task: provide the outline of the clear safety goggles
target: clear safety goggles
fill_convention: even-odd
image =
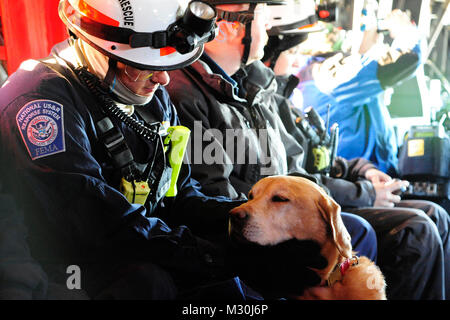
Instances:
[[[152,78],[155,72],[156,71],[148,70],[143,70],[132,67],[125,65],[124,72],[132,82],[141,82],[146,81]]]

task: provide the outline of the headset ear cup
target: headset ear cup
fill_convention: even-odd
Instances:
[[[293,34],[291,35],[285,34],[281,35],[273,35],[269,36],[268,42],[264,49],[264,56],[262,60],[263,62],[270,61],[270,68],[273,69],[277,60],[282,52],[290,49],[296,46],[302,42],[307,39],[307,34]]]
[[[262,59],[263,62],[266,62],[270,60],[274,60],[275,51],[276,51],[280,44],[280,40],[278,36],[269,36],[268,42],[267,43],[264,49],[264,55]]]

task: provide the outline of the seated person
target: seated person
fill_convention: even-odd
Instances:
[[[249,291],[224,263],[224,257],[218,238],[226,240],[228,211],[242,202],[220,197],[208,197],[201,193],[198,182],[190,178],[189,167],[184,165],[178,177],[172,174],[174,168],[164,146],[169,126],[180,125],[175,110],[164,87],[169,81],[168,70],[186,66],[195,61],[203,51],[203,43],[214,36],[215,10],[202,2],[210,26],[198,33],[199,41],[190,48],[181,37],[174,42],[149,42],[149,32],[164,30],[173,23],[179,24],[187,9],[174,0],[155,10],[145,0],[129,0],[136,9],[132,29],[129,21],[123,19],[121,8],[113,1],[89,1],[96,9],[76,1],[61,0],[59,14],[73,36],[56,45],[47,59],[25,61],[0,90],[0,135],[2,180],[14,197],[14,202],[18,207],[14,214],[12,204],[5,209],[16,216],[2,220],[0,251],[2,258],[12,255],[23,256],[28,265],[15,270],[16,264],[2,262],[7,279],[1,279],[0,290],[11,298],[45,298],[46,281],[65,287],[70,275],[66,270],[78,270],[80,282],[75,287],[94,299],[170,299],[201,296],[202,288],[220,283],[216,293],[230,299],[252,299],[261,297]],[[214,243],[194,235],[188,227],[166,224],[174,211],[209,216],[209,223],[198,229],[205,238],[218,240]],[[31,289],[23,294],[3,288],[18,279]],[[27,228],[29,250],[26,246],[23,225]],[[17,248],[17,252],[3,252],[5,248]],[[68,296],[50,296],[56,299]],[[9,225],[17,229],[6,229]],[[209,295],[210,300],[218,297]]]
[[[450,217],[443,208],[432,202],[420,200],[402,200],[392,192],[400,187],[401,181],[395,181],[389,176],[381,172],[367,160],[356,158],[350,161],[343,158],[338,158],[335,164],[334,177],[339,174],[339,179],[332,179],[322,176],[323,181],[337,201],[346,210],[362,216],[371,223],[377,233],[379,265],[385,274],[390,287],[387,292],[391,299],[409,297],[415,299],[438,298],[434,292],[442,292],[446,279],[448,283],[450,267],[447,262],[450,258],[449,233]],[[302,57],[299,52],[310,28],[291,29],[296,20],[289,19],[291,12],[295,12],[295,8],[288,9],[281,6],[272,8],[272,27],[269,31],[269,38],[263,61],[274,70],[278,85],[278,92],[287,98],[296,95],[298,78],[292,74],[298,66]],[[288,104],[279,104],[278,112],[289,132],[304,146],[307,157],[312,155],[310,148],[311,142],[295,122],[295,106]],[[375,201],[360,202],[356,206],[339,195],[345,193],[346,188],[342,178],[349,183],[353,182],[357,184],[370,181],[369,185],[364,191],[374,195]],[[422,252],[427,252],[431,246],[435,248],[434,263],[427,264],[429,256],[418,256],[414,253],[422,246]],[[429,226],[429,237],[426,244],[421,237],[412,235],[422,233],[424,224]],[[430,275],[434,284],[433,290],[425,290],[425,283]],[[414,288],[412,277],[422,280],[423,285],[419,288]],[[436,265],[446,273],[443,280],[440,274],[433,271]],[[412,258],[399,263],[395,255],[408,256]],[[412,236],[410,240],[399,240],[405,237]],[[357,170],[363,166],[369,170]],[[438,233],[433,226],[437,225]],[[302,21],[297,14],[296,19]],[[444,259],[439,258],[443,253]],[[429,268],[422,268],[425,264]],[[415,231],[409,233],[410,229]]]
[[[249,11],[249,5],[226,5],[226,1],[214,1],[222,19],[218,23],[220,28],[219,37],[205,45],[205,54],[195,63],[183,69],[169,72],[174,80],[167,87],[176,107],[181,120],[203,139],[193,139],[193,176],[202,184],[204,192],[210,195],[225,195],[229,197],[237,197],[242,193],[246,193],[257,180],[266,175],[305,172],[302,166],[304,151],[299,143],[287,131],[277,113],[278,105],[287,99],[276,94],[273,73],[259,62],[265,40],[265,31],[267,20],[264,16],[263,6],[250,7],[255,13],[250,23],[245,18]],[[442,269],[442,245],[433,225],[429,223],[426,227],[426,237],[433,248],[433,262],[428,264],[425,272],[417,278],[423,279],[430,274],[435,267]],[[373,204],[376,197],[375,191],[369,180],[361,183],[351,185],[347,192],[342,192],[343,197],[349,202],[353,199],[359,200],[362,190],[367,203]],[[400,282],[398,287],[404,290],[396,297],[405,298],[413,296],[418,299],[426,295],[430,298],[443,298],[442,279],[439,275],[432,280],[440,291],[424,291],[420,289],[412,294],[405,289],[406,284]],[[389,197],[388,190],[378,195],[391,205],[396,198]],[[387,224],[392,229],[401,223],[393,218]],[[373,166],[360,167],[360,175]],[[422,225],[421,218],[413,217],[418,226]],[[372,170],[372,174],[379,176],[379,171]],[[184,215],[180,215],[180,219],[191,219]],[[235,21],[247,21],[244,25]],[[245,40],[251,35],[252,41]]]
[[[377,32],[376,25],[367,27],[358,53],[351,53],[345,45],[345,32],[341,30],[334,30],[327,33],[328,52],[323,52],[324,48],[319,51],[313,48],[322,31],[300,45],[299,51],[304,53],[308,52],[306,63],[298,67],[296,74],[299,79],[298,90],[292,98],[296,107],[303,109],[312,105],[324,119],[328,116],[328,106],[330,123],[336,122],[340,124],[338,155],[348,159],[360,157],[370,160],[382,171],[394,177],[398,177],[398,148],[396,136],[389,112],[384,102],[386,94],[389,94],[391,88],[412,76],[422,63],[422,51],[423,41],[420,41],[419,31],[404,12],[396,9],[385,19],[391,36],[394,40],[390,46],[383,42],[383,34]],[[341,52],[332,52],[332,46],[338,42],[331,40],[333,36],[344,38]]]
[[[170,71],[170,75],[173,80],[166,87],[177,109],[181,122],[193,131],[191,143],[191,166],[193,178],[200,182],[203,192],[209,196],[223,196],[234,199],[242,198],[258,180],[265,176],[300,172],[306,174],[300,164],[303,159],[303,151],[294,138],[289,135],[278,117],[269,110],[276,105],[278,97],[274,95],[274,87],[259,87],[245,97],[241,95],[245,88],[230,77],[236,75],[242,64],[248,64],[261,59],[266,38],[267,6],[264,0],[210,1],[209,3],[215,4],[219,14],[219,33],[215,40],[205,44],[205,52],[198,61],[182,69]],[[352,243],[355,250],[375,260],[376,254],[376,241],[373,230],[365,220],[355,215],[342,213],[343,220],[352,238]],[[210,217],[186,212],[179,212],[176,222],[185,224],[191,227],[200,226],[208,221]],[[357,190],[351,190],[356,192],[348,197],[357,196]]]

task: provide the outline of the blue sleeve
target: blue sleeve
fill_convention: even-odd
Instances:
[[[313,106],[321,114],[327,114],[327,105],[339,105],[343,108],[347,109],[357,107],[369,101],[371,97],[375,96],[383,91],[377,77],[378,62],[374,60],[362,59],[357,65],[347,66],[340,66],[338,73],[348,72],[348,68],[352,68],[350,72],[354,72],[354,75],[350,77],[346,76],[339,76],[341,82],[335,81],[335,87],[330,87],[328,92],[321,91],[321,84],[317,83],[318,80],[313,77],[311,71],[309,77],[305,78],[303,74],[300,74],[301,81],[297,88],[301,91],[303,100],[303,108]],[[309,65],[307,69],[312,71],[313,65]],[[331,70],[328,77],[333,77]],[[313,64],[318,62],[311,61]]]
[[[344,106],[360,107],[362,104],[366,103],[374,96],[376,96],[383,91],[376,75],[378,65],[377,61],[374,60],[370,61],[362,61],[359,72],[349,80],[336,87],[331,93],[331,95],[338,104]]]

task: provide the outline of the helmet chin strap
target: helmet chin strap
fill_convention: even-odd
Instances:
[[[252,39],[251,39],[252,19],[251,21],[245,24],[245,35],[243,39],[242,40],[242,44],[244,44],[244,50],[243,55],[241,61],[242,66],[246,65],[248,61],[250,51]],[[251,3],[248,11],[252,13],[254,13],[255,8],[257,4],[255,3]]]
[[[103,80],[102,85],[104,88],[105,89],[109,91],[112,91],[111,87],[113,84],[116,76],[117,66],[117,60],[110,58],[109,57],[108,65],[108,69],[106,73],[105,77]]]

